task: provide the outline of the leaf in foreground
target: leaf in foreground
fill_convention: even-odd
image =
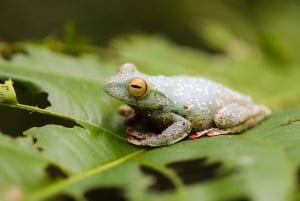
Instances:
[[[24,132],[25,137],[13,138],[3,134],[0,135],[0,169],[2,176],[0,182],[0,198],[4,198],[18,196],[27,200],[54,200],[72,198],[78,200],[93,200],[97,198],[112,200],[200,200],[230,200],[234,199],[267,200],[288,200],[293,198],[299,188],[296,183],[296,176],[300,161],[300,134],[300,110],[276,112],[261,124],[239,135],[228,135],[209,138],[207,137],[192,141],[186,140],[172,146],[153,149],[140,149],[125,142],[124,126],[116,111],[118,103],[102,92],[104,78],[115,73],[117,66],[111,67],[113,63],[103,62],[94,55],[84,55],[80,57],[73,57],[52,52],[45,48],[31,45],[26,47],[27,55],[17,55],[10,61],[2,60],[0,64],[0,76],[4,79],[10,78],[15,82],[16,86],[34,93],[44,92],[48,94],[49,107],[41,108],[20,104],[14,105],[4,105],[0,107],[12,107],[74,122],[71,127],[50,123],[41,127],[34,127]],[[199,52],[182,50],[163,41],[160,46],[152,43],[153,58],[150,62],[141,55],[135,55],[142,69],[147,70],[146,65],[154,61],[160,65],[172,66],[173,60],[164,58],[189,58],[191,73],[199,71],[197,55],[209,66],[213,57]],[[167,68],[163,70],[171,74],[181,73],[181,68]],[[147,40],[140,42],[139,46],[144,52],[149,44]],[[120,51],[127,49],[127,57],[132,50],[124,43]],[[274,74],[272,79],[284,81],[279,75]],[[286,96],[282,99],[276,99],[277,103],[286,100]],[[230,70],[240,72],[238,68]],[[215,71],[206,67],[204,70]],[[162,50],[160,55],[155,54]]]

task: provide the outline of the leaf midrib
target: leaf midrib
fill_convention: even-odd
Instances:
[[[66,179],[53,183],[50,185],[31,193],[28,193],[25,200],[29,200],[33,201],[38,200],[43,200],[43,198],[46,198],[58,192],[65,187],[74,184],[79,181],[81,181],[94,175],[98,174],[118,165],[121,164],[137,155],[142,154],[145,150],[146,149],[141,149],[133,152],[129,154],[110,162],[102,166],[99,166],[88,170]]]
[[[116,133],[113,132],[90,121],[81,120],[81,119],[73,117],[63,114],[59,113],[49,110],[42,109],[34,106],[32,106],[21,104],[14,104],[16,105],[6,104],[0,103],[1,106],[11,107],[14,108],[21,109],[42,114],[56,117],[72,121],[74,121],[85,128],[87,131],[88,129],[84,127],[84,124],[86,124],[96,128],[102,130],[106,133],[108,133],[113,136],[118,138],[124,141],[126,141],[126,139],[125,139]]]

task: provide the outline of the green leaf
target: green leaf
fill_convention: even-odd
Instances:
[[[1,200],[5,200],[5,197],[9,198],[10,192],[14,192],[16,188],[20,193],[23,197],[23,193],[24,193],[33,189],[40,188],[44,187],[50,184],[51,180],[45,173],[44,168],[46,167],[47,161],[43,159],[43,157],[39,155],[37,150],[33,147],[33,143],[31,139],[27,138],[22,138],[12,139],[9,137],[2,134],[0,136],[0,167],[1,173],[0,188],[1,186],[0,194]]]
[[[172,44],[160,38],[133,37],[128,40],[121,39],[115,40],[110,50],[116,51],[118,56],[104,60],[92,53],[76,57],[54,52],[40,45],[24,44],[25,54],[15,54],[9,61],[4,59],[0,60],[0,79],[12,78],[16,88],[26,90],[33,94],[45,92],[51,105],[45,108],[20,103],[16,104],[1,104],[0,106],[38,113],[48,117],[70,121],[72,126],[57,125],[50,121],[43,126],[30,128],[24,132],[24,136],[13,138],[4,133],[0,133],[0,171],[3,175],[0,180],[0,200],[55,200],[72,198],[76,200],[92,200],[96,198],[111,200],[196,200],[236,200],[240,199],[253,200],[296,200],[298,195],[297,176],[300,165],[300,128],[299,91],[296,84],[298,68],[292,66],[286,71],[275,70],[255,48],[247,47],[249,51],[241,57],[234,53],[219,55],[211,55]],[[259,102],[265,103],[277,110],[265,121],[253,128],[237,135],[227,135],[215,137],[206,137],[196,140],[185,140],[171,146],[152,149],[140,148],[127,143],[123,119],[117,114],[117,108],[121,103],[106,95],[102,89],[104,79],[116,73],[119,64],[126,61],[135,62],[141,71],[151,74],[174,74],[203,75],[231,86],[251,95]],[[283,109],[287,105],[294,109]]]

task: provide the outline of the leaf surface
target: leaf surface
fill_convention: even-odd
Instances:
[[[292,67],[290,71],[285,73],[290,77],[282,76],[282,71],[270,70],[270,65],[254,50],[244,58],[234,58],[229,55],[210,55],[202,52],[176,46],[160,38],[135,37],[128,40],[116,40],[112,46],[118,54],[112,61],[101,59],[94,54],[88,54],[77,57],[57,53],[38,45],[24,45],[26,54],[17,54],[9,61],[2,59],[0,63],[0,77],[4,80],[10,78],[15,82],[15,87],[34,93],[46,92],[51,106],[44,108],[19,103],[15,105],[2,104],[1,107],[15,108],[75,122],[72,127],[50,123],[44,126],[31,128],[25,131],[22,137],[13,138],[4,134],[0,134],[0,170],[3,174],[0,181],[0,198],[12,200],[11,196],[19,196],[27,200],[54,200],[71,197],[77,200],[93,200],[100,196],[112,200],[200,200],[239,200],[293,200],[298,189],[296,178],[300,162],[300,112],[296,104],[299,99],[299,92],[295,86],[297,69]],[[238,135],[227,135],[215,137],[204,137],[198,140],[185,140],[172,146],[150,149],[136,147],[127,143],[123,120],[117,113],[117,108],[121,103],[106,95],[102,89],[104,79],[116,73],[117,64],[127,61],[135,62],[141,71],[151,74],[172,74],[202,75],[227,84],[254,96],[254,99],[270,105],[274,108],[281,108],[288,105],[294,108],[277,110],[266,120],[257,126]],[[252,79],[261,77],[265,79]]]

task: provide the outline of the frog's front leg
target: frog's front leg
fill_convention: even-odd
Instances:
[[[190,132],[192,128],[191,123],[190,121],[186,119],[179,115],[172,113],[166,113],[159,116],[158,122],[171,122],[171,125],[169,126],[164,130],[163,130],[161,134],[149,133],[142,133],[137,131],[131,130],[130,131],[132,136],[128,138],[128,142],[140,146],[150,146],[152,147],[168,145],[173,144],[181,140],[187,136]]]
[[[271,111],[266,106],[260,105],[256,105],[251,103],[242,105],[235,103],[225,106],[216,113],[213,118],[215,124],[218,128],[211,128],[206,130],[200,131],[194,134],[189,136],[190,139],[196,139],[204,135],[211,136],[221,135],[222,134],[237,133],[241,132],[255,125],[262,120],[267,116],[271,114]]]
[[[118,109],[119,114],[125,117],[126,117],[124,121],[124,123],[128,125],[135,121],[136,115],[135,110],[131,107],[128,105],[121,105]]]

